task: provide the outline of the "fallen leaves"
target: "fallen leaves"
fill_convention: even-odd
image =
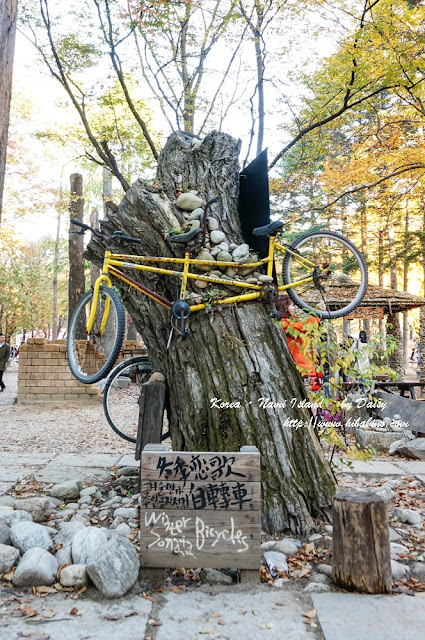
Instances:
[[[151,618],[148,620],[148,624],[151,626],[157,627],[162,625],[162,623],[160,621],[153,618]]]
[[[316,609],[313,609],[303,613],[303,616],[309,619],[315,618],[317,613]]]

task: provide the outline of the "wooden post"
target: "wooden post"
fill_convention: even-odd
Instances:
[[[14,55],[17,18],[17,0],[3,0],[0,3],[0,66],[1,70],[0,77],[0,225],[2,214],[2,205],[5,173],[10,106],[12,87],[12,75]]]
[[[336,495],[333,504],[333,559],[332,578],[335,583],[343,587],[366,593],[387,593],[391,591],[392,578],[391,573],[389,531],[389,526],[387,502],[373,491],[347,490]]]
[[[138,431],[136,445],[136,460],[140,459],[141,452],[147,444],[156,443],[160,443],[163,423],[167,386],[165,382],[152,381],[141,385],[141,393],[138,401],[139,405],[139,414]]]

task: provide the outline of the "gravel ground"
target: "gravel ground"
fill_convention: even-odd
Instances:
[[[17,392],[17,377],[18,365],[12,362],[4,376],[5,390],[0,396],[0,441],[2,450],[27,452],[31,443],[31,452],[44,451],[59,453],[111,453],[130,454],[134,453],[134,445],[125,441],[113,432],[109,426],[104,415],[102,403],[98,401],[80,402],[41,403],[30,405],[21,405],[15,404]]]

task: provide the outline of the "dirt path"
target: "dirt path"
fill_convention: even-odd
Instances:
[[[0,394],[0,443],[2,451],[70,453],[112,453],[130,454],[134,453],[134,445],[125,441],[115,434],[109,426],[103,412],[102,403],[98,402],[85,403],[79,402],[38,403],[31,405],[20,405],[14,404],[17,393],[17,363],[12,363],[4,375],[5,391]]]

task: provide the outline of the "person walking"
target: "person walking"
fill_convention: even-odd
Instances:
[[[0,393],[5,389],[5,385],[3,382],[3,374],[6,368],[6,363],[7,365],[10,355],[10,346],[6,343],[4,334],[0,333]]]

